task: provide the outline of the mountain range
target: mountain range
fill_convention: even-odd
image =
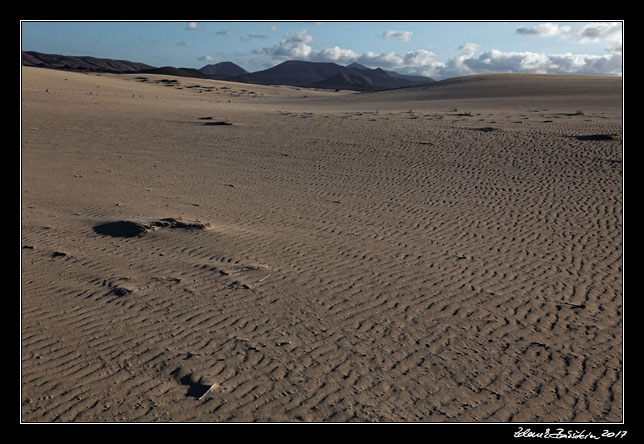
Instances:
[[[331,63],[289,60],[265,70],[250,73],[232,62],[224,62],[207,65],[199,69],[188,68],[162,67],[158,68],[146,64],[121,60],[104,59],[85,56],[67,56],[29,51],[22,51],[22,65],[48,68],[90,72],[133,73],[160,74],[184,77],[203,78],[266,85],[285,85],[312,88],[363,91],[378,91],[424,85],[435,82],[430,77],[406,75],[391,71],[386,71],[380,68],[372,69],[356,63],[346,66]]]
[[[198,70],[204,73],[216,72],[213,78],[238,82],[268,85],[284,85],[328,89],[342,89],[360,91],[371,91],[401,88],[433,83],[433,79],[427,77],[403,75],[392,71],[386,71],[380,68],[372,69],[355,63],[346,67],[333,63],[289,60],[265,70],[249,73],[231,62],[225,62],[225,69],[218,70],[221,64],[208,65]]]

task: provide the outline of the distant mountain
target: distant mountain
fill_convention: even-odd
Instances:
[[[290,60],[265,70],[233,77],[228,79],[239,82],[269,85],[285,85],[332,89],[346,89],[360,91],[372,91],[401,88],[426,84],[434,82],[429,78],[418,78],[385,71],[379,68],[372,69],[356,64],[348,66],[343,66],[333,63],[298,61]]]
[[[341,71],[329,77],[318,82],[316,82],[310,85],[312,87],[322,89],[342,89],[364,91],[372,90],[376,87],[374,81],[370,78],[358,72],[353,72],[349,70]]]
[[[195,78],[210,79],[210,77],[196,69],[190,68],[177,68],[169,66],[158,68],[154,68],[142,69],[136,73],[150,74],[171,75],[169,76],[186,77]]]
[[[371,91],[393,89],[415,86],[419,84],[391,76],[382,69],[378,68],[373,70],[353,69],[343,70],[328,78],[316,83],[310,86],[318,88],[335,89],[344,89],[360,91]]]
[[[347,65],[347,68],[360,69],[362,69],[366,70],[371,69],[365,66],[354,62],[349,65]]]
[[[200,72],[214,79],[225,79],[227,77],[241,76],[249,73],[247,71],[232,62],[219,62],[221,63],[207,65],[199,69]]]
[[[68,70],[99,72],[156,74],[205,79],[213,79],[265,85],[284,85],[325,89],[340,89],[358,91],[378,91],[424,85],[434,83],[433,79],[427,77],[405,75],[392,71],[386,71],[380,68],[372,69],[356,63],[346,66],[330,63],[289,60],[266,70],[250,73],[232,62],[223,62],[205,66],[199,69],[187,68],[178,68],[167,66],[158,68],[146,64],[121,60],[104,59],[85,56],[80,57],[38,53],[33,51],[23,51],[22,56],[22,65]]]
[[[152,68],[151,66],[143,63],[134,62],[91,57],[89,56],[67,56],[55,54],[46,54],[33,51],[22,51],[22,65],[54,69],[97,72],[124,73],[130,73]]]
[[[435,82],[435,80],[431,78],[425,76],[415,75],[401,74],[397,72],[393,71],[389,71],[385,70],[386,73],[393,77],[400,78],[408,80],[412,82],[416,82],[420,85],[423,84],[427,84]],[[349,68],[369,70],[366,66],[357,63],[353,63],[347,66]]]
[[[319,82],[339,72],[345,68],[333,63],[321,63],[290,60],[265,70],[255,72],[240,76],[235,77],[235,81],[268,85],[281,85],[304,86]]]
[[[53,54],[47,54],[31,51],[22,51],[22,65],[55,69],[96,72],[121,73],[136,73],[157,74],[208,79],[208,76],[195,69],[189,68],[177,68],[169,66],[158,68],[143,63],[91,57],[89,56],[69,56]]]

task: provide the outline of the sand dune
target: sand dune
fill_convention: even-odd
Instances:
[[[616,422],[622,421],[622,116],[620,79],[494,75],[437,83],[421,88],[367,94],[252,85],[154,75],[83,74],[24,67],[22,71],[21,230],[21,419],[26,422],[289,421],[348,422]]]

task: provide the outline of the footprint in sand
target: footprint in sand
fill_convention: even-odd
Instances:
[[[170,374],[183,385],[188,387],[188,390],[186,394],[187,397],[192,397],[196,399],[201,399],[210,391],[219,385],[215,383],[206,383],[202,377],[197,378],[194,374],[185,372],[182,368],[177,368]]]

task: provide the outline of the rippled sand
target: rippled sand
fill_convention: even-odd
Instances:
[[[26,422],[289,421],[344,422],[618,422],[622,420],[622,234],[622,79],[557,76],[505,75],[474,76],[412,89],[368,94],[251,85],[150,75],[102,75],[22,68],[21,235],[22,420]]]

